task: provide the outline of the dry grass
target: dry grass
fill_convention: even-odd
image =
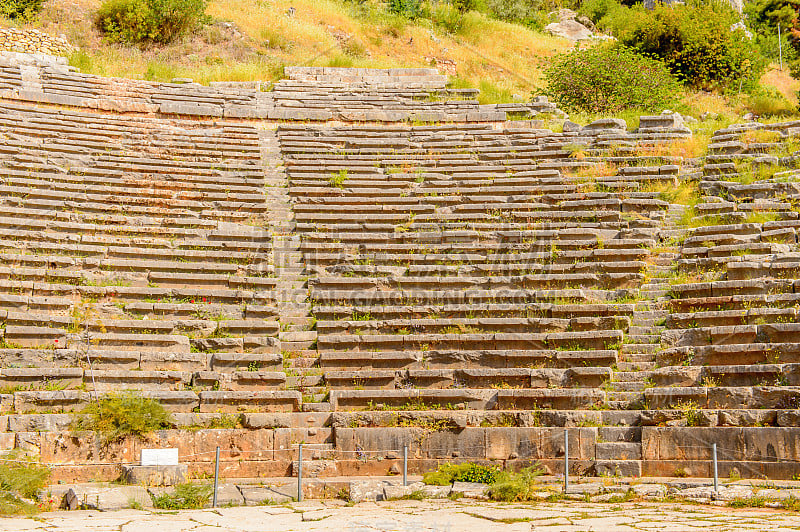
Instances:
[[[775,88],[794,105],[798,104],[797,92],[800,90],[800,81],[793,79],[789,73],[788,68],[784,64],[784,70],[780,71],[778,65],[772,64],[761,78],[761,83]]]
[[[771,143],[778,142],[782,137],[780,132],[761,129],[756,130],[750,130],[741,135],[740,140],[746,144]]]
[[[167,46],[143,49],[106,43],[93,25],[92,17],[102,0],[47,0],[40,18],[32,25],[52,34],[63,34],[82,51],[71,58],[71,63],[89,74],[167,81],[174,77],[187,77],[201,83],[220,80],[280,80],[285,65],[380,67],[409,67],[430,66],[438,60],[455,61],[456,67],[455,85],[481,88],[480,103],[528,99],[531,93],[543,91],[542,67],[549,57],[573,48],[571,41],[532,31],[519,25],[493,20],[475,11],[464,15],[461,30],[452,35],[427,20],[412,22],[374,8],[378,0],[366,0],[362,3],[337,0],[211,0],[207,12],[214,21],[195,35]],[[747,109],[748,99],[743,95],[729,97],[707,93],[686,93],[679,111],[697,116],[707,111],[722,115],[714,124],[706,123],[702,127],[723,126],[738,120]],[[796,102],[795,93],[800,84],[783,72],[771,69],[762,80]],[[629,110],[620,115],[633,130],[638,124],[639,111]],[[582,124],[600,117],[574,114],[570,119]],[[286,14],[291,6],[295,9],[293,17]]]
[[[457,77],[463,85],[482,88],[482,102],[509,100],[516,96],[526,100],[533,91],[541,89],[540,65],[548,57],[571,48],[570,41],[531,31],[523,27],[490,19],[477,12],[467,13],[458,34],[450,34],[426,21],[414,23],[372,8],[369,1],[360,9],[356,3],[337,0],[212,0],[207,11],[214,22],[193,36],[167,46],[144,49],[106,43],[92,23],[92,15],[102,0],[49,0],[35,26],[52,34],[62,33],[82,51],[72,58],[72,63],[88,73],[137,79],[169,80],[173,77],[189,77],[201,83],[219,80],[278,80],[285,65],[384,67],[411,67],[430,66],[434,59],[453,60],[456,64]],[[293,16],[286,15],[290,7],[296,8]]]
[[[592,178],[613,176],[617,174],[618,170],[617,166],[606,161],[604,161],[597,163],[587,163],[588,166],[578,168],[566,174],[576,177],[588,177]]]
[[[686,158],[694,158],[704,156],[707,151],[707,147],[710,142],[711,135],[707,134],[696,134],[689,138],[673,142],[639,146],[637,146],[636,151],[637,155],[644,157],[659,157],[674,156]]]
[[[677,204],[689,206],[694,205],[698,200],[700,195],[697,183],[692,181],[683,181],[677,184],[670,182],[663,181],[661,182],[651,182],[640,187],[639,192],[653,192],[658,193],[659,198],[672,204]]]

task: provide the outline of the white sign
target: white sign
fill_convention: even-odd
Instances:
[[[179,465],[179,454],[177,448],[169,448],[165,449],[141,449],[141,466],[156,466]]]

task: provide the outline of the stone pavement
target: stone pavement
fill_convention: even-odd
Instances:
[[[362,503],[347,508],[342,501],[310,501],[282,506],[241,507],[170,512],[127,510],[105,513],[93,511],[57,512],[41,514],[33,518],[0,518],[0,531],[127,532],[157,532],[308,531],[335,530],[342,532],[392,531],[403,532],[429,532],[494,531],[515,532],[539,530],[558,531],[652,530],[669,531],[713,530],[717,531],[750,530],[800,530],[800,514],[785,511],[755,508],[747,509],[667,503],[642,503],[598,504],[571,502],[525,504],[509,504],[450,501],[408,501]]]

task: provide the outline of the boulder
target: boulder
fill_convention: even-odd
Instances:
[[[612,118],[603,119],[597,120],[581,128],[581,133],[588,134],[596,134],[610,130],[614,130],[624,132],[627,128],[627,124],[625,120]]]
[[[351,501],[357,503],[365,501],[381,501],[387,498],[384,491],[385,487],[392,484],[385,481],[379,480],[367,480],[363,481],[354,481],[350,482],[349,497]],[[392,495],[396,494],[393,490]]]
[[[180,464],[178,465],[144,466],[132,465],[126,465],[122,466],[122,478],[125,483],[133,485],[150,486],[170,486],[186,482],[188,475],[188,464]]]
[[[561,22],[548,24],[545,28],[545,31],[553,35],[565,38],[574,41],[584,40],[592,38],[593,34],[587,27],[575,20],[566,20]]]

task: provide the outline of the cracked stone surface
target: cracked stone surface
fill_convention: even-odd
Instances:
[[[367,502],[348,507],[341,501],[326,501],[312,504],[300,503],[277,506],[242,507],[167,512],[128,510],[109,512],[85,511],[43,513],[33,518],[0,518],[0,531],[126,532],[216,532],[311,531],[338,530],[342,532],[428,532],[493,531],[516,532],[540,530],[554,531],[603,531],[607,530],[674,531],[711,530],[715,531],[770,530],[779,531],[800,530],[800,513],[760,508],[735,509],[717,506],[704,506],[670,503],[641,503],[599,504],[572,502],[526,504],[522,503],[510,504],[441,500],[433,501],[408,501]]]

